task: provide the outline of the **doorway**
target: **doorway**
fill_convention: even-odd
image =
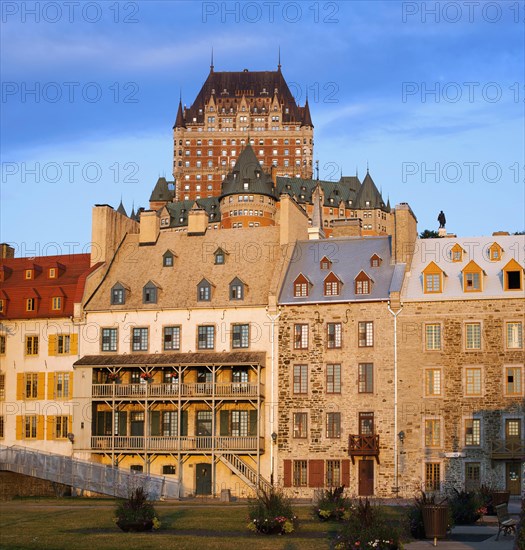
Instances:
[[[360,460],[358,464],[358,482],[359,486],[358,488],[359,496],[372,496],[374,493],[374,460]]]
[[[511,495],[521,495],[521,462],[506,462],[506,490],[510,492]]]
[[[211,479],[211,464],[207,463],[200,463],[196,465],[196,495],[210,495],[212,486]]]

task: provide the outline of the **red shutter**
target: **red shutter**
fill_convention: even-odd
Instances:
[[[284,478],[283,483],[284,487],[291,487],[292,485],[292,461],[290,460],[285,460],[283,461],[284,465]]]
[[[309,486],[318,488],[324,486],[324,460],[309,460],[308,474],[309,480]]]
[[[342,460],[342,484],[347,488],[349,487],[350,483],[350,460]]]

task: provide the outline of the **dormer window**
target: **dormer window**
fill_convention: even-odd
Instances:
[[[111,292],[111,305],[120,305],[125,304],[125,289],[123,285],[118,283],[112,287]]]
[[[58,296],[51,298],[51,309],[54,311],[61,311],[62,309],[62,297]]]
[[[374,268],[380,267],[381,261],[382,263],[382,259],[379,255],[375,254],[370,258],[370,266]]]
[[[5,310],[5,301],[4,299],[0,299],[0,313],[3,313]]]
[[[202,279],[197,288],[197,301],[211,301],[211,283],[205,279]]]
[[[338,296],[340,293],[341,280],[332,272],[327,275],[327,276],[324,280],[324,296]]]
[[[143,304],[153,304],[157,303],[157,286],[153,282],[149,281],[143,288]]]
[[[355,294],[358,295],[370,294],[372,286],[372,279],[362,270],[356,277],[354,281],[355,283]]]
[[[163,267],[173,267],[174,263],[174,254],[169,250],[163,254]]]
[[[489,248],[488,250],[489,256],[489,260],[492,261],[497,261],[501,260],[503,253],[504,252],[502,248],[498,243],[494,242]]]
[[[310,282],[304,275],[300,274],[295,280],[294,283],[294,297],[308,297],[309,291]]]
[[[451,258],[452,262],[462,262],[463,260],[463,253],[465,252],[461,246],[457,243],[452,247],[451,252]]]
[[[26,280],[30,280],[33,279],[33,270],[31,269],[26,269],[25,272],[25,278]]]
[[[219,248],[215,251],[214,256],[214,261],[215,265],[223,265],[225,262],[225,252],[220,248]]]
[[[423,278],[423,283],[424,293],[441,293],[443,290],[443,276],[446,275],[442,269],[434,262],[432,260],[422,272]]]
[[[523,269],[517,261],[512,258],[505,266],[503,269],[503,276],[504,290],[509,291],[518,290],[523,290]]]
[[[240,279],[236,277],[231,281],[229,286],[230,292],[229,291],[230,296],[230,300],[244,300],[244,291],[245,285]]]
[[[36,302],[35,298],[27,298],[26,301],[26,311],[35,311],[36,306]]]
[[[321,260],[320,265],[320,269],[323,270],[328,270],[331,268],[332,264],[332,262],[328,257],[324,256]]]
[[[57,271],[56,268],[49,268],[48,273],[48,278],[51,279],[55,279],[57,275],[56,272]]]
[[[482,290],[482,277],[484,273],[481,267],[472,260],[465,267],[462,271],[463,277],[463,288],[464,292],[478,292]]]
[[[243,189],[245,190],[249,190],[249,182],[244,182],[243,185]]]

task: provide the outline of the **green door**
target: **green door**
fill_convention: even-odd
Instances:
[[[196,495],[210,495],[212,486],[211,479],[211,464],[207,463],[200,463],[196,465]]]

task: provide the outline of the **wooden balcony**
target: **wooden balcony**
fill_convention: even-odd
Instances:
[[[361,435],[351,434],[349,437],[349,449],[348,451],[353,463],[355,463],[355,456],[367,457],[370,456],[374,457],[379,464],[379,435]]]
[[[521,439],[496,439],[491,441],[491,460],[514,460],[525,461],[525,440]]]
[[[107,384],[92,384],[92,397],[106,399],[120,398],[141,399],[147,398],[152,399],[198,399],[214,397],[218,399],[244,399],[264,397],[264,384],[236,383],[180,383],[144,383],[130,384],[111,383]]]
[[[92,451],[109,452],[114,451],[135,452],[139,451],[156,452],[182,452],[201,453],[214,451],[228,452],[232,453],[264,451],[264,438],[255,436],[236,437],[232,436],[155,436],[91,436],[91,447]]]

